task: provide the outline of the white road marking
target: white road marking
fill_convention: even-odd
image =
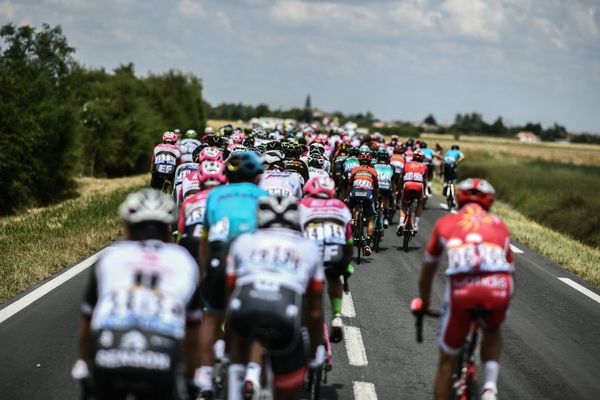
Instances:
[[[377,394],[376,396],[375,386],[373,383],[367,382],[354,381],[353,386],[354,398],[357,400],[377,400]]]
[[[342,302],[342,316],[351,318],[355,318],[356,314],[352,299],[352,297],[351,293],[345,294],[347,293],[343,293]]]
[[[439,203],[440,207],[443,209],[448,210],[448,205],[445,203]]]
[[[358,327],[344,326],[344,338],[349,364],[353,366],[364,366],[368,365],[367,357],[360,330]]]
[[[523,254],[524,252],[512,244],[510,244],[510,247],[513,252],[517,254]]]
[[[572,280],[568,278],[558,278],[559,280],[585,295],[595,301],[599,303],[600,303],[600,295],[597,294]]]
[[[452,214],[456,214],[459,212],[457,210],[453,209],[451,209],[450,212]]]
[[[69,280],[91,266],[96,261],[102,250],[62,273],[46,283],[4,308],[0,310],[0,323],[1,323],[27,307],[48,293]]]

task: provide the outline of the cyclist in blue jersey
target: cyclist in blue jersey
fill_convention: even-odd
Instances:
[[[457,178],[457,174],[456,170],[458,166],[464,159],[464,154],[460,150],[459,145],[452,145],[451,149],[446,152],[443,157],[436,155],[436,157],[441,159],[444,163],[444,184],[443,195],[446,196],[447,188],[450,182],[454,182]]]
[[[420,144],[420,149],[424,157],[424,164],[427,165],[428,172],[427,173],[427,182],[426,195],[428,198],[431,194],[431,183],[433,179],[434,171],[433,159],[435,158],[435,151],[427,147],[427,143],[422,141]]]
[[[227,161],[225,173],[230,184],[217,187],[211,190],[207,200],[200,246],[199,264],[202,274],[202,286],[206,311],[201,330],[201,367],[195,377],[195,382],[205,397],[211,396],[213,391],[212,382],[214,358],[213,347],[218,337],[219,328],[223,322],[226,295],[225,282],[226,259],[230,243],[241,234],[254,232],[257,228],[256,209],[259,199],[268,195],[267,191],[257,186],[263,171],[263,165],[259,157],[252,151],[234,152]]]

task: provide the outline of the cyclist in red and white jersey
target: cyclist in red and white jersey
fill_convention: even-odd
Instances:
[[[416,214],[413,226],[414,233],[418,232],[420,218],[423,212],[425,195],[425,188],[427,184],[427,166],[423,164],[424,156],[420,151],[415,151],[412,157],[412,160],[405,163],[401,181],[402,185],[401,198],[402,205],[400,213],[400,217],[397,234],[401,234],[404,227],[404,222],[405,216],[408,211],[410,202],[415,198],[417,201]]]
[[[314,177],[309,180],[304,188],[305,197],[300,201],[298,208],[300,216],[300,224],[305,237],[317,242],[321,248],[324,264],[332,313],[331,330],[331,342],[339,342],[343,337],[343,324],[341,316],[343,284],[340,280],[341,276],[349,277],[349,265],[353,250],[351,221],[352,217],[349,209],[342,201],[335,198],[335,183],[330,177]]]
[[[162,136],[162,143],[154,147],[151,163],[151,172],[152,176],[151,183],[151,187],[159,190],[163,189],[163,185],[166,180],[173,182],[176,168],[181,162],[182,152],[176,144],[177,136],[174,132],[165,131]]]
[[[472,320],[472,309],[482,310],[485,314],[480,322],[483,333],[481,355],[484,372],[483,400],[496,399],[499,366],[498,362],[501,350],[500,326],[506,317],[513,289],[514,260],[510,245],[510,234],[502,219],[488,212],[495,198],[495,190],[487,181],[479,179],[468,179],[458,184],[456,199],[460,208],[457,214],[446,215],[436,222],[426,251],[419,284],[420,297],[423,301],[423,311],[428,308],[431,295],[431,286],[442,252],[447,250],[448,262],[445,301],[439,334],[439,342],[441,354],[435,382],[435,399],[449,399],[451,387],[451,379],[457,355],[464,343],[469,331]]]

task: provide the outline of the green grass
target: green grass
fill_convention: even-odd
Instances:
[[[459,177],[482,177],[490,181],[497,190],[498,198],[526,216],[542,225],[564,234],[576,240],[595,248],[600,248],[600,166],[579,166],[543,161],[535,161],[518,158],[477,153],[468,153],[464,163],[459,167]]]
[[[148,177],[144,175],[135,177],[119,179],[118,184],[111,185],[104,183],[112,180],[97,180],[104,186],[104,190],[92,190],[76,198],[48,208],[35,210],[13,217],[3,218],[0,223],[0,303],[78,260],[95,252],[117,238],[121,231],[121,224],[117,212],[118,206],[128,193],[148,184]]]

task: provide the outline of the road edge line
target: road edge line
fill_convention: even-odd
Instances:
[[[600,303],[600,295],[599,295],[583,286],[574,281],[569,278],[565,278],[560,277],[556,278],[558,279],[562,282],[570,286],[574,289],[578,291],[598,303]]]

